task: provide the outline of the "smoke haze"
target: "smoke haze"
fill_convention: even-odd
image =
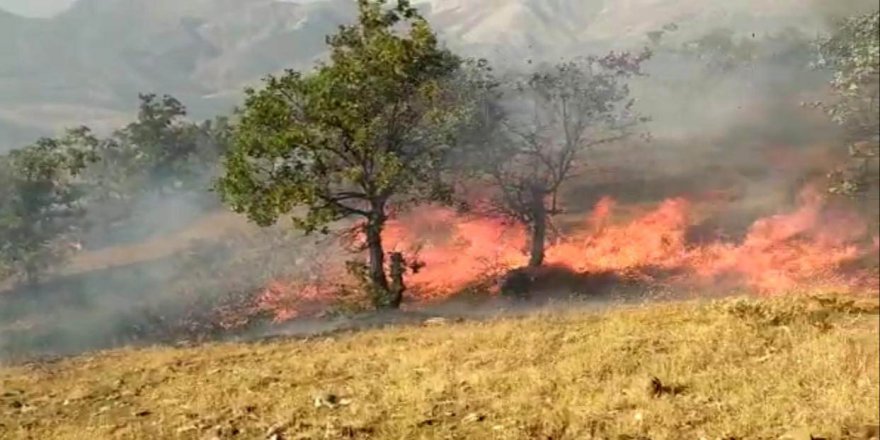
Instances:
[[[652,119],[646,127],[652,138],[648,143],[638,139],[596,150],[584,157],[591,174],[566,186],[564,198],[568,208],[583,218],[607,195],[624,205],[649,206],[674,197],[705,197],[710,193],[733,193],[732,200],[705,225],[723,229],[733,240],[744,238],[755,219],[797,209],[797,196],[807,183],[819,183],[830,161],[839,158],[844,135],[821,115],[800,105],[826,96],[829,73],[811,68],[812,40],[839,18],[876,7],[875,1],[787,2],[789,9],[773,7],[772,21],[736,11],[740,15],[708,14],[704,20],[679,20],[706,2],[666,1],[669,20],[638,21],[640,2],[593,2],[583,16],[598,23],[588,36],[539,34],[582,2],[546,2],[543,10],[528,0],[514,0],[456,7],[431,5],[437,26],[451,48],[462,47],[463,53],[487,56],[502,72],[573,56],[601,54],[610,49],[638,51],[647,46],[655,53],[632,87],[638,110]],[[346,257],[332,237],[301,237],[284,224],[263,231],[223,209],[207,190],[170,196],[148,191],[121,220],[93,219],[107,227],[93,230],[83,239],[83,251],[51,279],[36,288],[12,289],[0,293],[0,358],[43,353],[70,353],[136,342],[173,342],[206,334],[218,337],[235,324],[237,311],[259,308],[253,296],[274,281],[311,280]],[[127,110],[119,110],[119,96],[135,96],[130,87],[168,87],[158,93],[183,91],[182,102],[200,107],[197,117],[223,112],[238,98],[242,84],[252,84],[257,72],[241,72],[257,56],[262,74],[276,71],[279,64],[309,65],[319,54],[311,45],[292,58],[281,45],[306,32],[309,42],[318,41],[346,14],[337,1],[299,7],[290,19],[313,20],[292,30],[278,23],[273,35],[256,35],[250,17],[237,24],[232,17],[206,8],[186,11],[215,26],[200,29],[200,36],[214,30],[212,44],[236,38],[236,25],[249,45],[266,49],[261,54],[222,47],[223,54],[212,58],[182,42],[178,56],[203,63],[186,68],[170,63],[165,77],[137,77],[116,53],[93,55],[72,81],[104,63],[122,74],[120,82],[100,89],[88,80],[58,87],[104,97],[112,103],[114,129],[129,120]],[[305,334],[398,320],[370,314],[365,317],[297,321],[279,329],[261,314],[248,336]],[[62,105],[57,102],[36,102],[17,96],[11,110],[0,111],[0,131],[11,144],[62,128],[18,123],[35,109]],[[413,317],[416,321],[428,316],[492,316],[514,307],[499,299],[486,300],[480,307],[459,298]],[[14,72],[0,83],[0,96],[11,96],[20,84],[37,87],[3,59],[0,68]],[[507,41],[476,40],[512,23],[523,23]],[[485,12],[493,4],[518,5],[516,20]],[[611,40],[612,17],[626,21],[625,39]],[[163,1],[144,8],[168,8],[171,23],[185,18]],[[118,3],[114,14],[133,14],[134,0]],[[647,288],[620,286],[620,290],[641,299]],[[217,79],[208,91],[191,84],[208,77]],[[655,42],[646,34],[674,23]],[[76,9],[56,22],[74,23]],[[264,14],[262,2],[253,1],[254,15]],[[0,49],[19,57],[29,56],[0,44]],[[193,322],[221,322],[213,327],[193,327]],[[27,61],[31,67],[46,68],[35,56]],[[204,182],[217,175],[206,166]],[[80,0],[81,9],[99,0]],[[463,22],[466,12],[479,20]],[[101,108],[91,97],[86,105]],[[0,27],[9,18],[0,13]],[[51,77],[43,85],[53,90]],[[70,125],[94,123],[86,119]],[[222,105],[212,100],[223,95]]]

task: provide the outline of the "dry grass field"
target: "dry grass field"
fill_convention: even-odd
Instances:
[[[877,297],[857,299],[793,295],[774,299],[740,299],[632,306],[599,313],[576,310],[478,322],[428,321],[419,326],[398,326],[303,339],[174,348],[129,349],[84,355],[56,361],[0,367],[0,439],[534,439],[681,439],[874,438],[880,421],[880,326]]]

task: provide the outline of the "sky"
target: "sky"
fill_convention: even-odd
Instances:
[[[49,17],[58,13],[64,10],[72,4],[75,0],[0,0],[0,8],[16,14],[31,17]]]

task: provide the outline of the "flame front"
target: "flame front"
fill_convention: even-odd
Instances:
[[[694,224],[694,203],[682,198],[668,199],[623,222],[611,219],[620,209],[614,199],[602,198],[577,227],[553,237],[546,247],[545,265],[565,268],[576,274],[615,273],[623,277],[652,280],[684,288],[712,288],[745,289],[764,294],[787,292],[799,288],[830,288],[848,291],[879,292],[877,272],[858,267],[858,262],[878,255],[878,236],[870,237],[867,224],[854,212],[830,207],[818,192],[806,190],[801,196],[799,206],[792,211],[760,219],[754,222],[740,240],[717,238],[706,242],[690,243],[687,234]],[[508,271],[527,264],[528,230],[521,225],[499,218],[455,213],[452,209],[431,206],[421,208],[388,222],[383,237],[386,250],[403,252],[406,257],[420,261],[421,269],[406,276],[409,301],[424,302],[447,298],[481,282],[495,280]],[[333,295],[329,289],[299,284],[295,296],[307,300]],[[284,288],[277,284],[267,290],[266,298],[280,306],[284,291],[291,295],[291,286]],[[289,308],[279,307],[278,318],[294,317]]]

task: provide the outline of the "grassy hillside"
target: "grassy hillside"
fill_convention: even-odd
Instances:
[[[105,352],[50,363],[0,368],[0,438],[100,439],[209,438],[284,439],[352,438],[399,439],[436,438],[475,439],[539,439],[634,438],[666,439],[771,438],[821,435],[833,438],[872,438],[880,421],[880,341],[877,300],[844,301],[793,296],[781,299],[668,304],[626,308],[602,314],[581,311],[484,322],[426,322],[423,326],[395,327],[304,340]]]

